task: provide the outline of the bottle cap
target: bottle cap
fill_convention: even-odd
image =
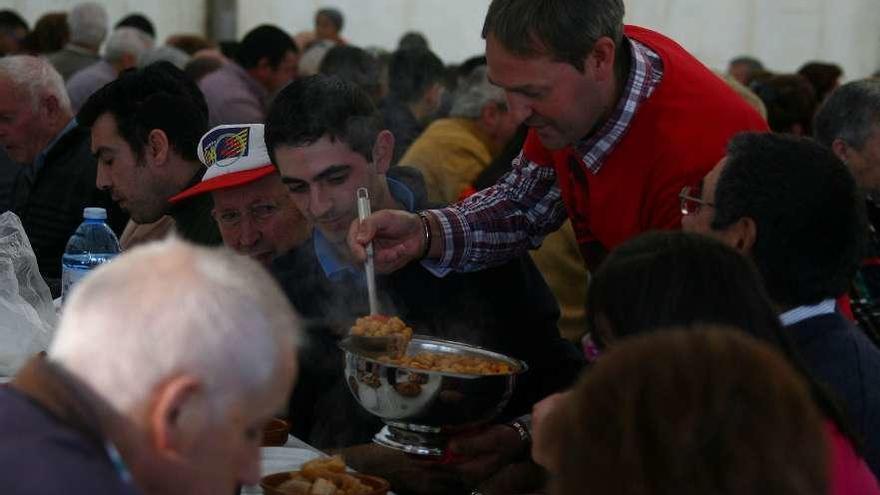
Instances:
[[[97,220],[104,220],[108,217],[106,211],[104,208],[96,207],[85,207],[83,213],[84,219]]]

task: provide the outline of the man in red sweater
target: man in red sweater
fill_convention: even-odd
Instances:
[[[493,0],[483,27],[490,80],[505,90],[509,107],[532,129],[511,173],[491,187],[449,208],[413,213],[381,211],[363,223],[354,223],[349,236],[353,254],[364,258],[366,242],[375,242],[377,268],[389,272],[418,257],[434,259],[440,267],[466,271],[494,266],[540,244],[544,236],[571,217],[586,264],[593,269],[610,249],[625,240],[647,230],[679,228],[680,220],[676,197],[683,186],[697,183],[723,155],[726,142],[738,131],[767,129],[764,120],[723,82],[675,42],[655,32],[623,24],[623,0]]]

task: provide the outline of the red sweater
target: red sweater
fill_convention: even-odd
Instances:
[[[655,32],[634,26],[627,26],[624,31],[627,36],[648,46],[659,55],[663,63],[662,80],[651,96],[642,102],[626,133],[596,175],[591,174],[571,147],[555,151],[545,149],[533,130],[529,132],[524,147],[525,156],[537,164],[555,167],[563,198],[581,246],[598,241],[606,251],[643,232],[660,229],[679,229],[681,218],[678,195],[683,186],[697,184],[722,159],[729,139],[739,131],[767,131],[767,125],[760,115],[725,83],[675,42]]]

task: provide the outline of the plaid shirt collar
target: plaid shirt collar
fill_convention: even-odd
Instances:
[[[606,159],[612,152],[626,133],[641,103],[654,92],[661,82],[663,73],[663,63],[658,54],[643,44],[630,38],[625,38],[631,48],[632,66],[621,97],[611,116],[595,134],[575,144],[576,154],[582,157],[583,163],[591,173],[597,174]]]

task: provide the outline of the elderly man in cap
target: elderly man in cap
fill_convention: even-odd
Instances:
[[[203,136],[198,146],[198,158],[208,168],[201,182],[171,198],[172,204],[200,194],[211,192],[214,204],[212,214],[225,244],[237,252],[254,258],[268,267],[272,260],[299,245],[310,235],[311,227],[293,202],[286,186],[282,183],[278,172],[269,157],[264,140],[263,124],[218,125]]]
[[[233,494],[237,485],[258,483],[260,476],[259,450],[262,427],[284,404],[295,377],[298,320],[275,282],[257,263],[226,251],[197,247],[176,239],[143,246],[96,270],[77,286],[67,301],[58,332],[47,356],[34,358],[8,387],[0,387],[0,483],[3,493],[28,494]]]

